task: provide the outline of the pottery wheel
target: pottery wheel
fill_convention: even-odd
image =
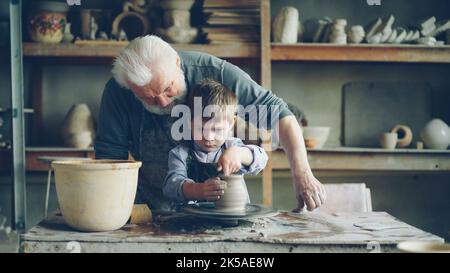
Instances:
[[[241,211],[234,211],[232,212],[217,210],[214,203],[205,202],[203,203],[198,203],[182,207],[181,210],[183,212],[190,215],[199,217],[212,219],[217,220],[242,220],[252,218],[259,218],[273,216],[277,214],[276,210],[272,208],[257,204],[247,204],[245,210]]]

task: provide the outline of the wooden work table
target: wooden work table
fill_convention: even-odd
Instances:
[[[443,242],[443,239],[402,222],[384,212],[328,214],[320,212],[307,212],[298,214],[281,211],[276,216],[239,222],[239,227],[223,227],[220,223],[179,214],[163,217],[153,223],[145,225],[127,225],[117,231],[88,233],[75,231],[66,225],[61,215],[57,212],[21,236],[21,251],[26,253],[39,252],[69,252],[76,244],[81,252],[217,252],[228,253],[249,252],[253,253],[276,252],[393,252],[397,251],[396,246],[399,242],[410,240],[416,241]]]

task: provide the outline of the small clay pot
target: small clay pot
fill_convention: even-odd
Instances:
[[[397,144],[398,138],[398,137],[397,133],[382,133],[380,136],[380,144],[383,149],[395,149]]]
[[[220,176],[220,179],[227,182],[227,187],[225,191],[223,196],[216,202],[216,209],[221,211],[230,212],[240,211],[244,211],[249,200],[248,192],[243,175],[232,175],[228,176]]]

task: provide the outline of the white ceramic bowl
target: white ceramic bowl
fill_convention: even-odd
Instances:
[[[95,160],[81,161],[56,161],[51,164],[55,172],[57,197],[62,214],[67,224],[76,229],[82,231],[109,231],[118,229],[125,225],[131,214],[137,189],[138,175],[138,171],[142,163],[134,161]]]
[[[427,124],[422,130],[420,135],[426,147],[430,149],[446,150],[450,143],[450,129],[448,125],[443,121],[439,119],[434,119],[427,123]]]
[[[442,243],[434,242],[409,241],[405,241],[398,244],[397,247],[400,251],[404,252],[413,253],[450,253],[450,245]]]
[[[303,136],[305,140],[314,140],[316,144],[314,148],[318,149],[323,148],[323,147],[327,140],[329,136],[331,127],[311,127],[307,126],[302,128],[303,132]]]

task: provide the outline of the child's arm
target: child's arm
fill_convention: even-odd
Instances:
[[[182,146],[178,146],[169,151],[168,162],[168,172],[165,178],[163,186],[163,191],[164,195],[179,202],[185,202],[190,200],[186,199],[183,193],[183,185],[187,182],[195,182],[188,178],[187,173],[187,166],[186,162],[188,154],[188,150]]]
[[[218,161],[218,170],[223,172],[225,176],[236,173],[243,173],[258,174],[266,165],[268,157],[265,151],[260,147],[256,145],[246,145],[239,139],[235,138],[227,142],[227,146],[225,150],[221,156]]]

